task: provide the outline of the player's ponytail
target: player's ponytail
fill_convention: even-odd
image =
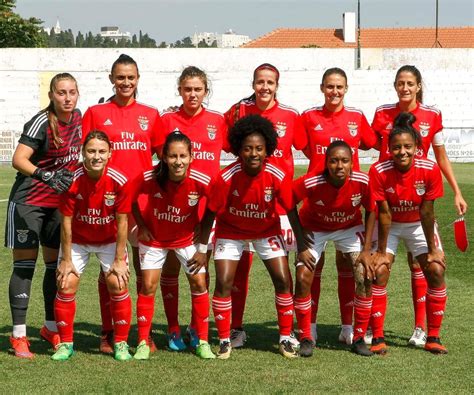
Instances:
[[[167,156],[170,145],[175,142],[180,142],[185,144],[188,148],[190,155],[192,155],[192,150],[191,141],[185,134],[178,130],[176,130],[170,133],[169,133],[165,141],[162,151],[162,158]],[[157,182],[160,187],[164,190],[166,189],[166,183],[169,178],[169,168],[167,163],[162,159],[156,168],[155,173]]]
[[[62,141],[59,135],[59,123],[54,104],[53,100],[50,100],[49,105],[40,112],[46,112],[48,119],[49,127],[52,133],[54,146],[58,149],[61,145]],[[75,84],[77,90],[77,82],[75,78],[71,74],[67,73],[60,73],[55,75],[50,82],[49,92],[50,94],[56,91],[57,83],[62,80],[72,80]]]
[[[421,137],[419,133],[413,126],[416,120],[416,118],[412,113],[408,112],[401,112],[394,120],[393,128],[389,135],[389,144],[394,137],[401,134],[406,133],[410,134],[413,138],[417,146],[420,146],[422,141]]]

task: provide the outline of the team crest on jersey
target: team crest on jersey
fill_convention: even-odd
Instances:
[[[278,137],[280,137],[281,138],[285,136],[287,127],[286,123],[282,122],[277,122],[275,126]]]
[[[19,243],[25,243],[27,241],[29,230],[17,230],[17,239]]]
[[[105,194],[104,193],[105,205],[108,206],[110,206],[109,207],[114,205],[116,197],[116,194],[113,192],[109,192]]]
[[[264,198],[265,202],[270,202],[273,198],[273,187],[267,187],[266,189],[265,187],[264,194],[265,195]]]
[[[429,124],[425,122],[421,122],[419,126],[421,136],[425,138],[426,137],[428,136],[430,130],[430,126]]]
[[[209,139],[211,140],[215,140],[216,136],[217,129],[215,125],[207,125],[207,130]]]
[[[138,118],[138,122],[140,126],[140,127],[143,131],[147,131],[149,126],[149,121],[147,117],[145,116],[139,116]]]
[[[351,198],[352,204],[353,208],[354,207],[358,206],[361,202],[362,196],[359,192],[358,194],[353,194]]]
[[[189,206],[193,207],[194,206],[198,203],[200,195],[199,194],[195,192],[190,192],[192,193],[188,194],[188,202]]]
[[[425,184],[424,181],[415,181],[415,183],[414,185],[417,195],[421,196],[425,194],[426,190]]]
[[[348,122],[348,124],[347,124],[350,135],[354,137],[357,135],[358,130],[358,126],[356,122]]]

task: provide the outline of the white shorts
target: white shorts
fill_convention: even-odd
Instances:
[[[386,251],[392,255],[396,255],[399,241],[403,240],[407,251],[412,253],[415,258],[420,255],[428,252],[427,243],[420,220],[416,222],[404,223],[392,222],[387,241],[387,246]],[[438,230],[437,224],[435,223],[434,235],[436,247],[442,250],[442,246]]]
[[[311,235],[313,241],[309,250],[316,260],[317,263],[326,247],[328,241],[333,241],[335,245],[336,250],[343,253],[356,252],[360,252],[362,249],[362,244],[365,237],[364,232],[365,229],[363,225],[359,225],[351,228],[332,231],[326,231],[312,232]],[[303,264],[298,262],[297,266]]]
[[[82,274],[87,264],[89,263],[90,255],[95,254],[99,261],[103,272],[108,272],[115,259],[116,243],[113,243],[97,245],[89,244],[80,244],[72,243],[71,250],[71,256],[72,262],[76,270],[81,274]],[[128,263],[128,256],[126,248],[124,252],[127,265]],[[59,262],[62,256],[62,248],[60,248],[59,255]]]
[[[214,260],[224,260],[222,259],[239,261],[243,251],[251,241],[253,247],[262,260],[266,260],[278,257],[286,256],[285,244],[282,235],[275,235],[267,238],[248,240],[217,239],[214,252]]]
[[[297,251],[297,246],[295,237],[287,215],[280,215],[280,221],[282,232],[283,237],[284,239],[286,251]]]
[[[170,249],[147,246],[139,242],[139,248],[140,266],[141,270],[161,270],[166,260],[167,255],[170,250],[173,250],[183,269],[187,274],[191,273],[186,262],[191,259],[197,250],[195,245],[191,245],[183,248],[176,248]],[[205,273],[206,270],[203,266],[198,273]]]

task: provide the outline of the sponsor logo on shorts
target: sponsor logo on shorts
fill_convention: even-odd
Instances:
[[[277,122],[275,126],[278,137],[280,137],[281,138],[285,136],[287,127],[286,123],[282,122]]]
[[[27,241],[29,230],[17,230],[17,239],[19,243],[25,243]]]
[[[115,202],[116,194],[113,192],[109,192],[105,194],[104,195],[105,201],[105,205],[111,207],[109,206],[113,206]]]
[[[419,127],[421,136],[423,137],[427,137],[429,133],[430,129],[430,124],[425,122],[420,122]]]
[[[15,295],[14,298],[23,299],[27,299],[29,298],[28,294],[24,293],[20,293],[22,294]]]
[[[264,198],[266,202],[270,202],[273,198],[273,187],[266,187],[264,191],[265,196],[264,197]]]
[[[217,244],[216,248],[215,252],[216,250],[216,253],[223,253],[225,250],[225,246],[222,244]]]
[[[149,121],[147,117],[145,116],[139,116],[138,118],[138,122],[140,127],[143,131],[147,131],[149,126]]]
[[[358,126],[356,122],[348,122],[347,126],[348,128],[348,130],[351,136],[354,137],[357,135],[358,130]]]
[[[207,130],[209,139],[211,140],[215,140],[216,136],[217,128],[215,125],[207,125]]]
[[[188,194],[188,202],[189,206],[193,207],[194,206],[198,203],[200,196],[199,194],[195,192],[190,192],[192,193]]]
[[[415,185],[414,185],[417,195],[421,196],[425,194],[426,190],[425,184],[424,181],[415,181]]]

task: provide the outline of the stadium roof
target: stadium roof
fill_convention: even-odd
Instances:
[[[344,43],[343,29],[324,29],[310,28],[302,29],[278,28],[242,46],[244,48],[299,48],[307,46],[314,46],[324,48],[357,48],[357,43]],[[360,43],[362,48],[431,48],[436,46],[436,33],[435,28],[361,28]],[[466,27],[450,27],[438,29],[438,42],[442,48],[474,48],[474,27],[468,26]]]

